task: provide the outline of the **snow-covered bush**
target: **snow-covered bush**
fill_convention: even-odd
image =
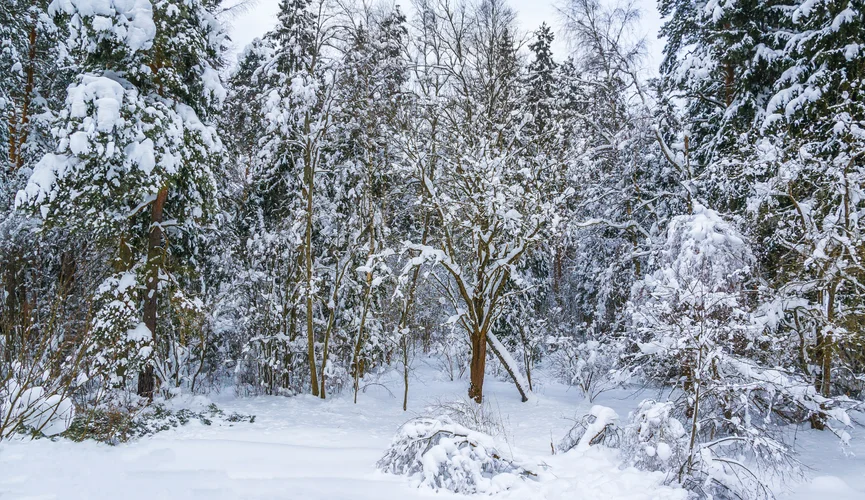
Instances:
[[[235,369],[235,393],[245,396],[262,394],[291,396],[300,392],[307,381],[305,366],[303,364],[305,360],[303,350],[305,339],[297,339],[293,342],[283,335],[252,337],[243,348]]]
[[[781,443],[771,438],[756,433],[739,436],[730,435],[693,443],[691,433],[675,415],[676,408],[673,402],[642,401],[637,410],[631,413],[628,425],[624,428],[621,451],[625,464],[645,470],[666,472],[668,483],[679,484],[702,498],[769,499],[773,495],[764,481],[770,476],[794,476],[798,471],[788,449]]]
[[[578,341],[570,337],[562,337],[547,340],[551,351],[549,362],[555,376],[563,383],[578,387],[586,398],[592,401],[600,394],[619,386],[625,379],[626,372],[614,370],[621,353],[620,347],[613,343],[602,343],[596,340]]]
[[[594,405],[588,414],[583,416],[577,420],[575,424],[557,446],[557,451],[566,452],[572,449],[583,450],[595,445],[602,445],[612,448],[620,447],[621,436],[617,424],[618,416],[616,412],[610,408],[599,405]]]
[[[467,398],[445,401],[438,401],[426,408],[428,414],[443,415],[459,425],[493,436],[503,436],[506,430],[505,425],[500,413],[486,400],[479,404]]]
[[[32,436],[52,436],[64,431],[75,414],[72,396],[80,385],[87,380],[87,375],[81,372],[82,366],[93,366],[93,360],[86,355],[91,342],[90,336],[85,332],[72,335],[57,326],[53,319],[66,312],[60,300],[51,300],[47,306],[34,302],[50,321],[36,323],[42,316],[24,317],[24,321],[15,325],[16,317],[11,312],[7,301],[0,301],[0,397],[0,441],[18,433],[26,433]]]
[[[629,305],[632,327],[638,336],[635,347],[639,350],[638,361],[647,377],[662,383],[693,385],[713,363],[711,359],[721,352],[732,354],[754,344],[761,332],[751,319],[752,307],[756,298],[749,285],[756,259],[744,237],[715,211],[697,205],[694,214],[675,217],[670,223],[665,242],[654,257],[655,270],[634,284]]]
[[[141,320],[138,308],[138,296],[140,292],[137,286],[139,277],[132,270],[108,277],[99,286],[95,295],[92,325],[93,342],[88,352],[94,359],[91,371],[88,375],[92,378],[99,374],[105,375],[105,384],[118,387],[124,386],[130,378],[135,376],[153,352],[152,334]]]
[[[534,473],[520,465],[500,450],[491,436],[471,430],[454,422],[448,417],[434,418],[419,418],[409,421],[400,428],[390,447],[377,465],[380,470],[390,473],[409,476],[417,485],[438,490],[442,489],[464,494],[484,493],[491,494],[508,489],[522,479],[536,477]]]
[[[677,470],[686,460],[689,448],[688,434],[680,421],[673,416],[675,405],[671,402],[658,402],[651,400],[644,400],[639,404],[638,408],[629,415],[629,423],[623,428],[621,454],[626,463],[640,469],[652,471],[666,471]]]
[[[38,435],[53,436],[64,432],[69,426],[75,414],[75,410],[71,398],[40,386],[29,386],[14,377],[0,385],[0,438],[9,437],[13,432],[25,431]]]
[[[254,423],[256,416],[233,412],[228,414],[212,403],[200,408],[171,408],[162,403],[142,408],[137,403],[121,405],[115,399],[114,404],[106,403],[87,407],[86,411],[78,412],[62,436],[75,441],[93,440],[115,445],[183,426],[193,421],[198,421],[201,425],[231,426],[238,423]]]
[[[845,411],[856,404],[844,398],[829,398],[819,395],[811,382],[792,371],[771,364],[772,358],[765,353],[783,347],[784,339],[774,337],[768,310],[757,306],[761,298],[756,292],[760,285],[752,280],[756,259],[744,237],[715,211],[696,205],[693,214],[676,217],[671,221],[665,243],[654,259],[657,269],[634,285],[629,309],[636,336],[634,363],[650,381],[679,388],[675,412],[678,419],[693,420],[693,428],[709,441],[723,435],[765,435],[775,420],[798,423],[815,417],[843,437],[842,428],[850,423]],[[695,435],[694,442],[699,443],[703,439]]]

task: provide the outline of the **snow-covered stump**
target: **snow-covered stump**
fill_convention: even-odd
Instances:
[[[491,436],[471,430],[445,417],[433,418],[419,418],[409,421],[400,428],[390,447],[377,464],[379,469],[389,473],[408,476],[419,487],[428,487],[435,490],[443,489],[463,494],[492,494],[509,489],[521,480],[537,478],[536,474],[504,456],[499,450]]]

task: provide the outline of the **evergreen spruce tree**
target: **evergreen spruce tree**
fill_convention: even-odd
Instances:
[[[661,0],[659,10],[667,19],[659,34],[667,38],[661,70],[663,93],[684,99],[682,130],[670,131],[672,142],[682,143],[680,148],[690,166],[692,178],[687,180],[694,195],[698,195],[720,210],[742,212],[751,186],[763,173],[753,165],[749,147],[758,137],[771,87],[778,76],[776,67],[771,63],[778,39],[776,33],[783,8],[778,2],[757,0],[734,2],[723,0],[697,1]]]
[[[789,360],[811,378],[824,397],[861,390],[861,383],[852,374],[863,372],[863,322],[865,311],[862,307],[865,272],[861,258],[865,249],[860,219],[865,209],[862,186],[865,181],[865,94],[862,83],[865,78],[865,52],[862,47],[864,4],[856,1],[797,2],[784,16],[784,30],[778,33],[780,47],[773,62],[778,73],[763,121],[764,140],[754,145],[754,155],[770,174],[765,182],[754,185],[753,208],[766,230],[768,273],[788,307],[785,325],[793,339]],[[822,428],[822,418],[812,422]]]
[[[81,73],[69,90],[66,105],[55,125],[58,148],[39,162],[25,188],[17,195],[17,205],[36,207],[48,224],[64,225],[78,231],[86,231],[112,250],[116,273],[99,288],[93,328],[102,338],[102,347],[115,353],[101,358],[116,360],[116,374],[131,375],[130,369],[139,369],[138,394],[152,398],[156,385],[156,368],[162,381],[166,380],[164,356],[172,349],[159,324],[176,308],[195,309],[197,302],[187,295],[189,282],[185,278],[195,273],[195,257],[202,249],[198,246],[216,207],[214,172],[223,146],[210,123],[225,94],[217,72],[225,38],[209,4],[201,2],[161,2],[155,5],[143,0],[124,4],[94,4],[82,1],[62,2],[60,9],[71,29],[69,44],[73,54],[81,60]],[[133,345],[128,349],[118,349],[127,343]]]
[[[528,67],[528,75],[527,82],[528,88],[526,99],[533,116],[533,132],[540,137],[553,126],[554,114],[555,76],[557,65],[553,59],[551,48],[554,36],[548,25],[544,22],[535,34],[535,40],[528,45],[533,58]]]

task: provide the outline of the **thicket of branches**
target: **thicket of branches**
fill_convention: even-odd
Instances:
[[[376,373],[396,367],[404,375],[406,407],[412,361],[420,352],[435,354],[452,378],[468,372],[468,396],[481,403],[488,360],[514,384],[522,400],[531,398],[533,369],[540,364],[590,397],[631,379],[673,388],[670,406],[641,405],[640,416],[655,412],[680,423],[677,481],[730,467],[716,443],[737,443],[763,461],[782,462],[783,446],[771,437],[777,423],[807,423],[842,436],[865,385],[863,336],[865,120],[861,0],[742,2],[661,0],[666,54],[657,79],[645,80],[642,40],[635,36],[639,15],[631,6],[605,7],[594,0],[570,0],[561,6],[562,36],[573,50],[565,60],[553,58],[551,27],[524,34],[505,0],[414,0],[409,18],[397,5],[320,0],[282,0],[276,28],[244,49],[234,67],[226,67],[225,10],[217,0],[105,2],[7,0],[0,5],[0,163],[0,439],[16,431],[59,432],[79,408],[146,405],[150,400],[232,385],[239,394],[354,393],[355,401]]]

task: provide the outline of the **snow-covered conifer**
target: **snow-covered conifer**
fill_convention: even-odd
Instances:
[[[200,2],[168,2],[94,3],[84,0],[72,0],[53,3],[51,11],[64,16],[71,32],[68,45],[81,62],[81,73],[69,88],[66,103],[54,127],[58,143],[55,152],[43,156],[15,203],[36,208],[46,221],[87,231],[115,251],[113,258],[121,274],[134,273],[141,296],[142,323],[151,332],[154,354],[167,347],[160,339],[158,316],[167,317],[171,308],[162,291],[169,286],[183,296],[184,274],[194,272],[183,259],[192,259],[200,249],[196,246],[214,210],[214,168],[223,149],[211,121],[225,94],[217,71],[225,37],[209,6]],[[154,395],[154,363],[149,361],[142,364],[138,390],[142,396]],[[137,331],[133,324],[113,324],[114,329]]]

